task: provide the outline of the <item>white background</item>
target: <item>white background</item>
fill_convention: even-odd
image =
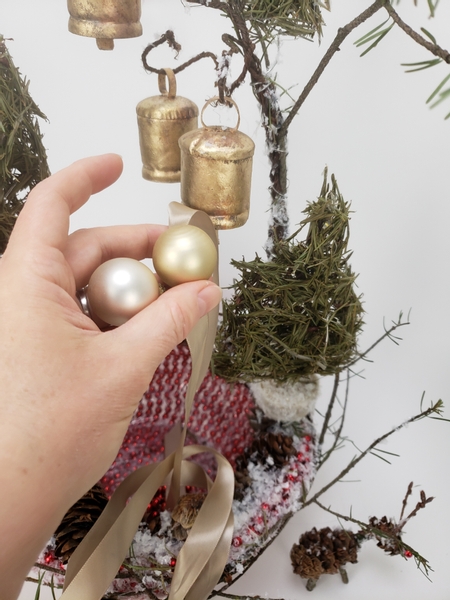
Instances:
[[[449,398],[448,341],[450,329],[448,318],[449,198],[449,121],[443,121],[450,104],[429,111],[424,101],[449,70],[444,65],[418,74],[405,74],[399,63],[425,60],[430,56],[398,30],[393,30],[378,48],[362,59],[352,42],[386,18],[381,12],[349,37],[313,91],[292,126],[289,148],[290,212],[292,227],[301,220],[306,201],[314,199],[320,190],[324,165],[336,174],[343,196],[352,203],[351,240],[353,270],[360,273],[358,284],[367,313],[360,345],[364,350],[400,312],[411,310],[411,325],[401,331],[403,340],[399,346],[387,341],[372,354],[373,363],[365,363],[363,377],[352,381],[346,433],[362,449],[380,434],[418,412],[422,392],[426,390],[426,402]],[[68,15],[64,1],[2,0],[0,11],[0,33],[12,39],[7,45],[20,70],[31,81],[30,92],[50,120],[42,126],[52,172],[83,156],[112,151],[124,156],[124,174],[115,186],[96,197],[73,217],[72,228],[121,223],[166,222],[167,202],[179,199],[179,184],[154,184],[142,179],[135,111],[135,106],[141,99],[158,93],[156,76],[144,73],[140,60],[141,51],[170,27],[183,47],[180,62],[205,49],[221,54],[221,35],[230,25],[217,11],[199,7],[187,9],[179,0],[143,0],[143,38],[117,41],[114,52],[99,52],[93,40],[72,35],[67,30]],[[323,577],[313,594],[315,600],[338,599],[392,600],[396,598],[444,600],[450,596],[448,483],[450,424],[430,420],[413,425],[393,436],[382,448],[400,455],[390,466],[371,456],[346,478],[352,482],[338,484],[322,500],[336,510],[366,521],[370,515],[398,517],[404,492],[412,479],[417,486],[412,506],[422,488],[437,499],[407,526],[406,541],[428,558],[434,570],[431,583],[417,571],[413,561],[388,556],[369,542],[362,548],[359,564],[349,566],[350,584],[346,586],[336,577]],[[251,216],[245,228],[221,233],[222,285],[230,285],[233,275],[229,259],[252,259],[265,243],[268,201],[268,166],[256,103],[247,85],[235,95],[242,114],[241,129],[256,141]],[[309,597],[302,580],[291,572],[289,550],[301,533],[313,526],[338,525],[334,517],[311,507],[297,515],[269,549],[231,591],[294,600]],[[276,70],[280,84],[298,96],[338,29],[370,4],[367,0],[334,1],[322,44],[289,40],[282,44]],[[213,64],[205,60],[178,75],[178,91],[201,105],[215,93]],[[428,20],[425,0],[415,9],[411,1],[403,0],[398,10],[414,27],[424,26],[435,34],[443,47],[449,47],[450,4],[442,2],[436,20]],[[326,465],[315,487],[336,475],[356,451],[351,445]],[[161,48],[150,54],[149,61],[156,66],[177,66],[171,51]],[[209,118],[225,124],[234,117],[212,112]],[[34,586],[26,585],[20,600],[34,599]],[[324,381],[321,406],[325,405],[331,381]],[[241,65],[236,58],[232,74],[237,77]],[[40,598],[51,598],[46,589]]]

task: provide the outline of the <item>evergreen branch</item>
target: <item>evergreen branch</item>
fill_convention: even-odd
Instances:
[[[450,52],[439,46],[438,44],[432,43],[427,40],[403,21],[395,10],[390,2],[386,2],[384,7],[390,16],[397,25],[418,44],[426,48],[430,52],[444,61],[450,64]]]
[[[450,74],[448,74],[440,83],[437,87],[432,93],[429,97],[426,102],[427,104],[430,103],[441,90],[450,78]],[[436,104],[432,105],[435,106],[435,105]]]
[[[389,437],[404,427],[410,424],[428,417],[434,414],[441,415],[443,406],[442,400],[438,400],[437,402],[427,409],[412,417],[393,429],[379,437],[373,442],[358,456],[352,459],[344,469],[333,479],[320,490],[311,498],[304,503],[303,507],[306,507],[314,502],[329,489],[338,482],[346,475],[366,456],[380,444]]]
[[[443,59],[437,58],[438,59],[433,59],[411,63],[402,63],[401,66],[408,67],[414,67],[405,70],[405,73],[415,72],[427,69],[437,65],[441,63]]]
[[[280,135],[285,135],[292,121],[316,84],[335,53],[339,51],[342,43],[352,31],[372,16],[386,4],[387,0],[377,0],[358,16],[346,25],[338,29],[337,35],[333,41],[308,82],[292,108],[288,116],[280,128]]]
[[[395,24],[393,21],[390,25],[381,31],[375,34],[370,36],[366,35],[359,40],[355,42],[355,46],[362,46],[367,43],[374,39],[374,41],[370,45],[360,56],[365,56],[369,52],[375,48],[380,43],[383,38],[385,38],[394,26]],[[382,26],[380,24],[377,29]],[[384,23],[381,24],[384,25]]]

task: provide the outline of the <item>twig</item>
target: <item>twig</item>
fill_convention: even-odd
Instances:
[[[239,600],[243,599],[252,600],[285,600],[281,598],[277,599],[273,598],[269,598],[266,596],[262,597],[258,595],[242,595],[228,594],[221,592],[220,592],[216,595],[233,600]]]
[[[344,521],[353,523],[361,527],[362,533],[368,533],[383,538],[391,539],[398,542],[398,534],[392,533],[392,534],[387,531],[374,527],[371,525],[348,515],[344,515],[332,510],[331,508],[324,505],[316,500],[315,504],[325,511],[335,516],[339,519]],[[424,567],[426,571],[432,570],[429,565],[428,560],[423,557],[409,545],[401,541],[402,548],[405,550],[409,550],[416,558]]]
[[[427,498],[424,491],[420,491],[420,502],[417,503],[415,508],[413,510],[401,523],[401,527],[403,528],[406,523],[412,518],[417,515],[417,514],[421,509],[425,508],[427,504],[428,504],[434,500],[434,497],[429,497]]]
[[[316,499],[315,504],[327,512],[334,515],[340,520],[357,524],[361,529],[356,535],[360,542],[369,540],[374,538],[378,541],[377,546],[392,555],[401,555],[405,557],[409,557],[414,556],[417,565],[429,580],[428,573],[432,570],[428,560],[410,546],[404,543],[401,537],[403,528],[410,518],[416,516],[418,512],[434,499],[432,497],[427,498],[424,491],[420,492],[421,501],[417,503],[416,507],[407,518],[396,523],[383,517],[381,520],[375,517],[370,518],[369,523],[365,523],[347,515],[343,515],[322,504]],[[405,497],[402,504],[402,511],[401,515],[403,515],[407,500],[411,494],[413,483],[411,482],[408,487]]]
[[[335,38],[297,100],[290,111],[288,116],[280,128],[280,135],[286,134],[289,127],[292,121],[298,112],[304,102],[314,87],[335,53],[340,50],[340,45],[352,31],[368,19],[384,6],[387,0],[376,0],[374,3],[348,24],[339,29]]]
[[[341,434],[344,426],[346,413],[347,409],[349,390],[349,385],[350,373],[347,369],[347,375],[345,397],[344,404],[339,426],[336,432],[334,433],[335,437],[333,444],[321,458],[318,468],[322,467],[325,462],[332,454],[336,448],[341,438]]]
[[[402,508],[400,516],[400,521],[402,521],[405,509],[406,509],[408,499],[411,494],[412,494],[413,482],[410,482],[409,487],[408,485],[407,491],[403,500],[402,504]]]
[[[438,400],[434,405],[409,419],[378,438],[373,442],[358,456],[350,461],[350,462],[336,477],[327,484],[312,497],[304,503],[303,507],[306,507],[314,502],[329,489],[338,482],[352,469],[368,454],[382,442],[396,432],[407,425],[427,417],[433,414],[440,414],[443,406],[442,400]]]
[[[318,442],[319,448],[323,444],[326,432],[327,432],[330,419],[331,418],[335,400],[336,399],[340,378],[340,373],[335,373],[334,384],[331,396],[325,416],[321,432],[319,438]]]
[[[218,9],[223,11],[226,12],[228,7],[228,3],[227,2],[223,2],[220,0],[188,0],[188,4],[198,4],[209,8]]]
[[[355,359],[354,359],[345,366],[345,368],[349,368],[358,362],[359,360],[363,359],[377,346],[387,337],[392,338],[392,333],[397,329],[403,326],[410,324],[409,320],[404,322],[400,321],[403,315],[404,314],[400,313],[398,321],[391,326],[388,330],[385,330],[385,333],[372,344],[367,350],[362,353],[358,353]]]
[[[33,567],[40,569],[54,573],[62,575],[65,575],[66,571],[64,569],[52,567],[48,565],[44,565],[39,563],[35,563]]]
[[[384,7],[393,20],[400,28],[418,44],[426,48],[432,54],[440,58],[447,63],[450,63],[450,53],[438,45],[430,42],[414,30],[402,20],[398,14],[392,6],[390,2],[386,2]]]
[[[145,70],[157,74],[163,74],[166,72],[162,69],[158,69],[151,66],[147,63],[147,56],[153,49],[166,42],[169,46],[175,50],[177,58],[182,46],[175,40],[174,34],[171,30],[167,30],[160,38],[146,47],[142,53],[141,58]],[[188,60],[188,61],[173,69],[174,74],[177,74],[194,63],[204,58],[211,58],[213,61],[217,70],[218,64],[216,55],[211,52],[204,51]]]

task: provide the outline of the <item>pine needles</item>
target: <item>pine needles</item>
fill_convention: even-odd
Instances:
[[[229,381],[250,381],[269,378],[281,381],[297,379],[313,373],[324,375],[338,372],[355,356],[357,335],[362,325],[362,304],[354,289],[355,277],[348,263],[351,254],[347,249],[349,234],[349,206],[340,194],[335,178],[331,175],[331,188],[325,175],[320,197],[305,209],[306,217],[302,222],[298,231],[286,240],[275,241],[273,259],[265,263],[257,256],[252,262],[236,261],[232,263],[241,273],[241,278],[233,284],[234,296],[230,301],[223,303],[223,318],[216,342],[217,352],[214,357],[214,371]],[[308,226],[306,241],[298,242],[295,238]]]
[[[0,254],[4,251],[11,231],[28,193],[38,182],[49,175],[46,153],[36,117],[46,118],[32,99],[28,90],[28,82],[22,78],[14,64],[5,44],[4,38],[0,34]]]
[[[243,13],[244,18],[250,21],[252,29],[256,32],[258,38],[262,37],[268,42],[278,35],[307,38],[311,39],[316,33],[321,37],[323,21],[320,8],[329,8],[328,2],[323,3],[316,0],[251,0],[245,4]]]

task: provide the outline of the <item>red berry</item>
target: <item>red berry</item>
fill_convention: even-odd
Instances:
[[[413,555],[413,553],[411,551],[407,550],[404,552],[404,556],[407,558],[411,558]]]
[[[242,544],[243,543],[242,538],[238,537],[234,537],[236,538],[233,538],[232,545],[235,547],[240,547]]]

